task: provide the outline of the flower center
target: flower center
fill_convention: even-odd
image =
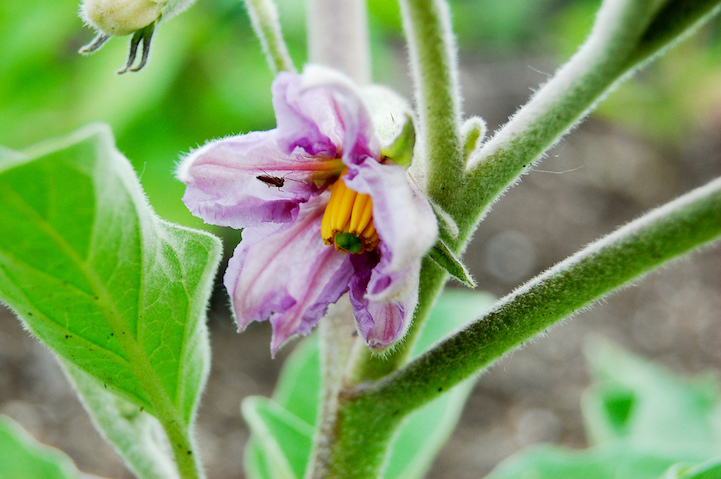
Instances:
[[[344,253],[348,252],[358,254],[374,250],[381,242],[373,224],[371,196],[362,194],[348,188],[343,181],[343,177],[348,172],[346,167],[340,177],[332,186],[331,196],[324,214],[321,227],[321,234],[326,245],[334,244],[335,249]]]

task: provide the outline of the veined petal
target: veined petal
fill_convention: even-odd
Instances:
[[[348,255],[343,255],[324,245],[319,232],[323,213],[329,194],[325,193],[300,205],[297,217],[293,222],[282,225],[275,231],[269,234],[266,226],[243,230],[243,238],[230,261],[224,281],[232,299],[233,308],[240,330],[244,329],[249,322],[269,319],[273,327],[272,352],[276,351],[286,340],[297,334],[304,335],[309,333],[312,328],[327,311],[327,307],[347,291],[353,271]]]
[[[364,100],[361,92],[349,78],[336,71],[317,65],[308,65],[304,70],[302,77],[303,94],[316,94],[320,92],[329,98],[331,109],[340,123],[342,134],[342,156],[344,164],[348,165],[359,163],[369,156],[378,160],[380,156],[381,145],[369,111]]]
[[[382,164],[369,158],[361,164],[348,167],[349,174],[343,178],[347,186],[360,193],[369,194],[373,203],[373,222],[380,238],[383,249],[383,258],[387,263],[386,272],[391,273],[401,273],[421,259],[434,243],[437,236],[437,222],[429,202],[410,177],[404,167],[390,163]]]
[[[350,299],[356,320],[357,327],[369,348],[382,351],[402,338],[407,332],[417,303],[418,289],[418,271],[402,279],[411,287],[405,289],[405,294],[392,301],[375,301],[368,292],[373,282],[373,276],[377,267],[370,253],[359,256],[354,256],[352,260],[355,272],[350,284]]]
[[[325,89],[303,90],[301,77],[288,72],[280,72],[272,84],[273,104],[279,133],[278,142],[281,149],[288,153],[293,152],[296,148],[300,148],[310,155],[328,158],[338,158],[341,149],[344,135],[344,130],[342,122],[333,106],[333,100],[329,91]]]
[[[211,224],[240,228],[251,227],[265,222],[280,223],[292,221],[297,213],[298,204],[306,201],[325,187],[325,182],[331,181],[337,168],[329,160],[296,153],[286,154],[277,147],[277,130],[270,130],[213,141],[192,153],[182,161],[176,176],[187,185],[183,200],[191,212]]]

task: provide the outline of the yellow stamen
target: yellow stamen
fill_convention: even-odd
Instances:
[[[321,234],[325,243],[329,245],[333,244],[338,251],[356,253],[361,253],[374,250],[381,242],[373,225],[372,210],[372,202],[369,195],[359,193],[348,188],[343,181],[343,177],[347,172],[347,167],[341,174],[340,178],[333,184],[330,199],[325,211],[321,227]]]

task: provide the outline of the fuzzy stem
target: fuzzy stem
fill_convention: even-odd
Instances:
[[[256,34],[260,40],[269,65],[274,74],[276,74],[281,71],[287,71],[294,72],[295,69],[282,34],[277,8],[273,0],[245,0],[245,4],[249,14],[251,22]]]
[[[308,0],[308,37],[310,62],[323,64],[341,71],[350,77],[358,84],[367,84],[371,79],[370,51],[365,0]]]
[[[335,441],[336,422],[338,417],[338,398],[346,373],[346,367],[352,354],[354,344],[359,342],[354,334],[355,329],[350,302],[347,297],[340,300],[329,308],[329,312],[319,324],[322,372],[322,401],[318,427],[314,441],[313,454],[306,473],[306,479],[313,479],[326,477],[327,469],[332,447]]]
[[[415,90],[415,98],[420,122],[418,137],[422,143],[417,151],[424,155],[413,160],[426,163],[429,196],[446,210],[453,207],[462,180],[464,159],[460,130],[460,93],[455,43],[451,30],[449,9],[445,0],[401,0],[400,5],[408,43]]]
[[[598,14],[594,28],[589,38],[567,64],[563,66],[503,128],[470,157],[464,200],[458,203],[466,206],[465,211],[456,217],[463,237],[467,237],[490,205],[551,146],[592,110],[615,85],[647,61],[718,13],[721,0],[705,0],[693,2],[689,7],[687,0],[673,0],[660,9],[661,2],[646,0],[606,0]]]
[[[537,277],[499,301],[491,311],[435,346],[400,370],[377,382],[361,384],[345,392],[339,422],[343,426],[338,435],[329,477],[360,478],[379,478],[385,450],[396,428],[404,416],[439,396],[454,386],[477,373],[525,341],[611,292],[620,288],[669,261],[721,237],[721,177],[648,214],[596,242]]]

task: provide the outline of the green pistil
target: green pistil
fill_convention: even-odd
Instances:
[[[334,241],[336,245],[346,251],[353,253],[360,253],[363,249],[363,242],[361,238],[354,233],[346,232],[340,232],[335,235]]]

